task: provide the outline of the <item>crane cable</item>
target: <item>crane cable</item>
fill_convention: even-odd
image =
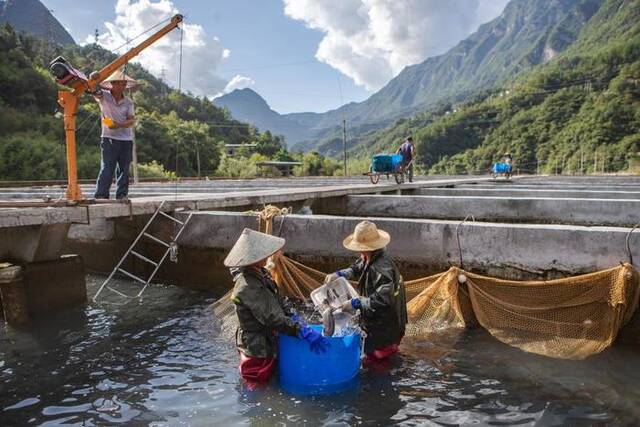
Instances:
[[[178,94],[182,93],[181,92],[182,79],[183,57],[183,36],[184,32],[183,28],[179,28],[180,34],[179,62],[178,77]],[[174,197],[174,201],[178,200],[177,199],[178,189],[178,181],[179,177],[178,173],[179,169],[179,145],[177,137],[175,143],[175,172]]]
[[[173,225],[174,227],[172,240],[169,247],[170,253],[170,261],[175,263],[178,262],[178,249],[177,236],[179,231],[177,223],[173,220]],[[179,177],[178,173],[179,169],[179,145],[178,140],[176,137],[175,145],[176,149],[175,166],[174,201],[174,211],[177,204],[178,192],[178,181]],[[178,27],[180,34],[179,64],[178,75],[178,94],[181,94],[182,74],[183,52],[183,36],[184,32],[183,28]]]

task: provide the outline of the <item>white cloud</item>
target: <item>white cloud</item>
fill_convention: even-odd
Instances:
[[[322,31],[325,35],[318,47],[316,58],[332,66],[351,78],[358,84],[375,91],[385,84],[406,66],[418,63],[431,56],[442,54],[476,30],[480,24],[494,18],[502,11],[508,0],[326,0],[284,0],[286,16],[305,23],[308,27]]]
[[[240,75],[236,75],[228,82],[224,89],[224,93],[228,93],[234,90],[247,88],[255,85],[255,81],[249,77]]]
[[[217,37],[207,37],[204,28],[198,24],[182,23],[181,27],[183,32],[183,53],[182,90],[192,92],[197,95],[211,96],[223,90],[228,82],[217,74],[218,66],[230,55],[230,51],[224,48]],[[125,44],[130,39],[179,12],[171,0],[118,0],[115,7],[116,17],[114,21],[104,23],[108,31],[99,37],[99,44],[108,49],[113,50]],[[177,88],[179,78],[180,30],[173,30],[144,51],[134,59],[156,76],[160,76],[164,70],[166,83]],[[152,33],[148,33],[130,44],[129,47],[134,47]],[[94,36],[87,36],[87,43],[94,43]],[[127,51],[125,47],[115,52],[121,54]]]

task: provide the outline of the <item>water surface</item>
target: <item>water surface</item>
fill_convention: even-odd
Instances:
[[[390,425],[640,425],[640,373],[637,350],[621,345],[585,361],[561,361],[524,353],[499,343],[481,329],[424,340],[404,340],[400,356],[388,366],[363,369],[358,386],[349,392],[330,397],[295,397],[280,391],[276,379],[264,389],[249,391],[238,377],[235,347],[217,335],[209,294],[172,287],[155,286],[147,291],[145,300],[124,305],[95,304],[38,319],[24,331],[0,326],[0,425],[99,425],[125,423],[139,425]],[[102,278],[91,276],[88,281],[90,295]]]

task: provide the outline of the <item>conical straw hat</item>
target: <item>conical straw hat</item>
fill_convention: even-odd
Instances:
[[[116,81],[124,81],[127,83],[126,88],[129,89],[134,87],[137,85],[137,81],[127,75],[121,70],[117,70],[112,74],[104,80],[100,84],[103,88],[110,89],[111,87],[111,82]]]
[[[361,221],[355,228],[354,233],[345,238],[343,242],[344,247],[352,251],[361,252],[374,251],[386,247],[390,241],[390,236],[387,232],[378,229],[374,223],[369,221]]]
[[[275,253],[283,247],[285,243],[285,239],[263,233],[247,228],[245,228],[224,261],[225,267],[241,267],[251,265],[267,258]]]

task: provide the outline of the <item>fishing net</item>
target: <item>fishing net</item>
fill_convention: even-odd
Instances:
[[[407,334],[415,336],[441,328],[456,327],[460,328],[476,321],[500,341],[528,352],[564,359],[582,359],[602,351],[612,344],[621,328],[630,320],[638,305],[639,290],[638,273],[629,263],[613,268],[579,276],[549,281],[512,281],[483,276],[463,271],[455,267],[425,283],[424,290],[408,302],[409,324]]]
[[[475,274],[453,267],[445,272],[405,283],[409,323],[405,335],[418,339],[439,331],[464,328],[471,325],[479,324],[500,341],[528,352],[563,359],[582,359],[602,351],[612,344],[621,328],[630,320],[638,305],[640,290],[638,272],[628,263],[616,267],[584,275],[548,281],[516,281],[499,279]],[[308,298],[310,292],[322,284],[325,274],[277,253],[269,264],[280,290],[286,295],[302,299]],[[230,292],[213,305],[224,335],[233,336],[237,323]],[[269,206],[259,216],[262,231],[272,232],[272,218],[284,211]]]

